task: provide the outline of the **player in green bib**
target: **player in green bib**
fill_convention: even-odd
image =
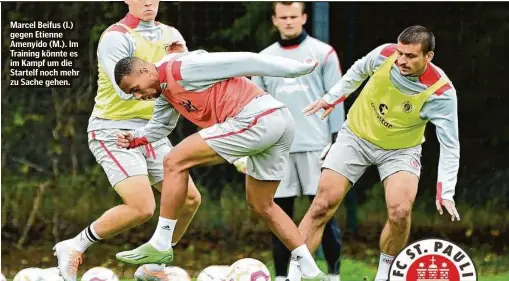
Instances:
[[[160,190],[164,172],[163,163],[164,157],[173,147],[167,138],[130,150],[118,148],[115,143],[117,133],[121,130],[132,131],[145,126],[153,116],[155,101],[139,101],[134,99],[119,88],[114,81],[114,67],[119,60],[126,56],[136,56],[155,63],[169,53],[187,49],[184,39],[176,28],[155,21],[160,0],[126,0],[129,11],[124,18],[108,27],[100,37],[97,50],[98,68],[98,84],[94,107],[87,127],[88,137],[88,145],[97,162],[101,165],[111,185],[123,200],[123,204],[112,207],[73,238],[62,241],[55,245],[53,254],[57,257],[59,270],[64,281],[76,281],[78,269],[82,261],[82,255],[91,245],[120,233],[132,227],[139,225],[152,217],[156,206],[152,185]],[[179,223],[175,228],[173,243],[177,243],[186,230],[201,202],[200,195],[194,183],[190,181],[184,210],[179,219]],[[136,280],[155,281],[168,281],[162,264],[146,264],[135,272]],[[161,233],[167,232],[168,219],[158,218],[158,233],[150,240],[154,247],[160,248],[165,239]],[[179,117],[175,114],[167,116],[170,122],[176,122]]]
[[[437,137],[440,143],[436,205],[440,214],[446,209],[451,216],[452,221],[460,219],[453,200],[459,165],[459,145],[456,90],[443,71],[431,62],[434,55],[435,40],[432,32],[421,26],[410,26],[399,35],[397,44],[383,44],[355,63],[342,78],[324,97],[313,102],[304,109],[304,114],[311,115],[324,108],[323,119],[352,92],[353,92],[369,77],[367,83],[349,111],[346,121],[335,142],[330,148],[322,166],[322,172],[317,195],[299,227],[310,250],[315,250],[319,245],[325,224],[335,212],[347,192],[361,176],[368,166],[376,165],[385,190],[388,218],[380,238],[380,261],[375,281],[388,280],[389,269],[395,256],[402,250],[407,243],[410,229],[412,206],[416,196],[420,174],[421,145],[424,141],[424,131],[429,120],[436,126]]]

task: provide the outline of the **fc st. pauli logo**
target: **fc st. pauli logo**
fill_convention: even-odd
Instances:
[[[475,267],[470,257],[459,247],[451,242],[439,239],[424,239],[416,242],[408,246],[396,256],[391,266],[389,276],[389,281],[477,281],[477,275]]]

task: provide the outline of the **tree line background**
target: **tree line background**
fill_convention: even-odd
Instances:
[[[3,2],[2,7],[2,95],[1,148],[2,202],[1,213],[2,267],[10,260],[30,262],[53,263],[52,258],[47,257],[54,242],[73,236],[110,207],[121,202],[109,184],[103,171],[88,149],[86,127],[94,102],[97,74],[96,48],[101,32],[127,14],[127,6],[122,2]],[[434,203],[439,147],[432,124],[428,126],[422,161],[423,168],[413,221],[412,238],[441,237],[465,245],[487,271],[508,270],[509,244],[505,238],[509,233],[509,135],[508,86],[509,6],[505,3],[350,3],[330,3],[330,43],[338,53],[343,74],[358,59],[380,44],[396,41],[397,35],[408,25],[421,24],[435,32],[437,44],[434,62],[446,72],[457,90],[459,106],[461,163],[455,197],[463,220],[454,224],[436,214]],[[268,230],[255,218],[250,215],[244,200],[243,176],[230,165],[193,169],[192,175],[203,194],[203,204],[181,245],[192,248],[191,257],[201,256],[200,246],[243,253],[264,251],[263,256],[270,260]],[[247,51],[258,52],[275,41],[278,35],[271,22],[271,2],[161,2],[157,20],[177,27],[186,40],[190,50],[203,48],[209,51]],[[33,20],[74,21],[75,27],[68,38],[79,42],[80,60],[74,64],[82,71],[70,89],[9,88],[9,21]],[[383,192],[375,169],[370,169],[353,190],[358,228],[346,228],[345,210],[342,206],[336,216],[345,233],[345,255],[371,260],[377,259],[378,237],[385,218]],[[153,219],[146,224],[118,236],[100,249],[115,251],[146,239],[150,236],[157,220]],[[196,127],[183,119],[169,138],[175,144],[187,136],[197,131]],[[204,258],[210,261],[228,259],[226,255],[212,253]],[[309,204],[301,200],[297,209],[301,217]],[[358,95],[354,94],[345,102],[347,110]],[[312,29],[311,17],[305,26],[309,33]]]

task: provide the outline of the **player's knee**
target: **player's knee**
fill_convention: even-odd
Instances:
[[[255,200],[248,200],[248,205],[251,211],[258,216],[263,218],[268,217],[270,217],[272,207],[274,206],[274,202],[273,201],[267,202],[263,202]]]
[[[394,224],[405,224],[409,221],[411,214],[411,206],[410,204],[406,204],[400,203],[402,204],[397,204],[393,206],[390,206],[388,212],[389,217],[389,221]]]
[[[170,152],[165,155],[163,161],[163,165],[165,172],[175,172],[180,171],[179,162],[177,156],[170,151]]]
[[[325,224],[329,221],[332,216],[334,212],[334,205],[330,200],[317,198],[313,202],[311,206],[309,211],[311,216],[314,221],[319,222]]]
[[[326,182],[320,182],[319,190],[310,208],[310,213],[313,219],[322,223],[327,223],[333,215],[335,211],[337,204],[336,195],[331,193],[330,191],[333,191],[335,187]]]
[[[147,221],[154,215],[155,211],[155,202],[153,205],[149,204],[141,206],[134,208],[133,209],[132,213],[135,218],[135,221],[139,224],[143,223]]]

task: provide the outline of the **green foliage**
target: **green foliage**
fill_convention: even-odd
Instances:
[[[212,38],[219,38],[233,43],[246,42],[254,43],[255,50],[250,50],[255,52],[265,48],[274,42],[275,36],[277,30],[273,27],[270,16],[272,13],[272,3],[268,2],[244,2],[243,5],[245,9],[245,14],[235,20],[232,26],[215,32],[212,34]]]

